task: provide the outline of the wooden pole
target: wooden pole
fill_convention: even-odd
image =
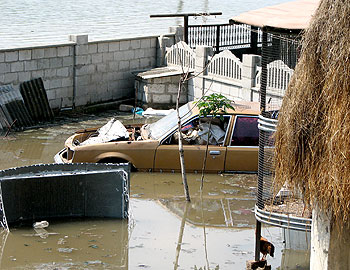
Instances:
[[[185,169],[184,152],[182,141],[183,140],[181,128],[182,128],[181,123],[181,117],[179,111],[179,103],[182,85],[183,82],[182,79],[179,82],[178,89],[177,100],[176,104],[176,108],[178,120],[178,129],[179,139],[178,137],[179,145],[180,162],[181,168],[181,172],[184,188],[185,196],[187,201],[190,202],[190,197],[189,190],[187,182],[187,178]]]

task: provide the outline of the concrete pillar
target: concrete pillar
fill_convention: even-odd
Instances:
[[[190,99],[192,97],[189,97],[189,100],[197,99],[198,99],[203,96],[206,90],[205,87],[205,79],[204,77],[207,73],[207,65],[210,59],[213,55],[213,49],[212,47],[204,46],[200,46],[195,49],[195,56],[196,54],[195,63],[195,75],[200,74],[194,78],[193,89],[194,94],[193,92],[194,98]]]
[[[69,40],[75,42],[74,51],[73,56],[74,54],[73,69],[73,108],[76,106],[85,105],[91,101],[89,99],[90,95],[86,91],[86,86],[90,84],[85,75],[85,79],[81,76],[77,76],[77,71],[81,69],[83,66],[87,65],[89,60],[88,53],[88,35],[85,34],[81,35],[69,35]]]
[[[341,229],[335,224],[331,217],[330,212],[326,213],[315,207],[312,214],[311,248],[310,266],[310,270],[316,270],[320,269],[325,270],[335,270],[350,269],[350,229],[346,226]]]
[[[253,101],[253,93],[251,89],[256,86],[255,85],[255,80],[258,66],[261,66],[261,56],[250,54],[244,54],[243,56],[242,81],[242,92],[245,93],[250,93],[250,98],[243,98],[247,100]]]
[[[166,52],[166,48],[171,46],[174,45],[174,40],[173,40],[170,38],[162,35],[158,38],[158,42],[159,46],[157,48],[157,67],[167,66],[166,65],[165,58]]]

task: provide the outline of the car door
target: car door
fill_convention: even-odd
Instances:
[[[171,138],[168,137],[157,147],[156,152],[154,166],[154,170],[157,171],[161,170],[164,171],[178,171],[181,169],[180,164],[179,153],[179,149],[178,142],[174,142],[169,143]],[[206,171],[210,172],[214,172],[223,171],[225,162],[226,151],[226,147],[223,143],[227,135],[228,125],[231,116],[224,116],[224,123],[226,123],[226,130],[223,130],[224,134],[223,142],[219,144],[213,145],[209,145],[208,149],[206,165]],[[203,143],[199,144],[184,144],[183,147],[184,151],[185,167],[187,172],[201,171],[203,166],[203,162],[206,150],[206,145],[204,141]],[[192,119],[183,125],[185,126],[188,125],[196,119]],[[171,134],[168,136],[173,136],[175,134]]]
[[[258,168],[258,144],[259,140],[258,121],[258,116],[242,115],[237,115],[235,118],[233,129],[230,140],[228,145],[227,150],[225,165],[225,171],[229,171],[256,172]]]

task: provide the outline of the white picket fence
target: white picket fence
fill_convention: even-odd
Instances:
[[[181,41],[167,49],[167,52],[165,56],[165,59],[167,66],[176,66],[183,67],[186,72],[189,68],[190,69],[194,70],[195,66],[195,53],[185,42]]]
[[[242,77],[243,63],[232,53],[228,49],[222,52],[213,56],[209,61],[207,68],[207,74],[212,80],[214,78],[227,80],[236,83],[242,83]],[[267,94],[278,97],[283,97],[286,89],[293,74],[294,70],[290,68],[281,60],[277,60],[267,64]],[[185,42],[181,41],[167,49],[165,59],[168,66],[178,66],[179,68],[183,67],[185,72],[189,70],[194,72],[196,55],[194,50],[189,47]],[[254,88],[256,92],[260,88],[261,80],[261,67],[256,67],[255,86]]]
[[[241,82],[242,78],[242,67],[243,65],[241,61],[234,54],[227,50],[215,55],[211,60],[209,65],[208,66],[208,75],[211,76],[215,77],[216,76],[232,80],[239,82]]]
[[[267,93],[275,94],[283,97],[287,88],[291,78],[294,72],[294,70],[288,67],[283,61],[279,60],[275,60],[267,65],[267,90],[266,88]],[[260,89],[261,79],[261,67],[258,67],[257,72],[258,70],[255,80],[255,86]]]

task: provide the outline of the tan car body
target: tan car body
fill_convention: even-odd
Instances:
[[[79,131],[67,139],[65,143],[65,148],[61,152],[57,154],[62,162],[66,163],[77,162],[86,162],[90,163],[107,162],[130,162],[137,170],[144,171],[180,171],[179,150],[177,144],[165,144],[166,139],[173,135],[177,129],[177,123],[174,123],[173,127],[165,134],[156,140],[152,139],[148,139],[144,128],[141,128],[141,134],[142,140],[134,140],[110,142],[85,145],[81,146],[74,142],[82,142],[87,139],[90,135],[96,132],[96,129],[84,130]],[[259,113],[259,107],[258,103],[244,102],[235,103],[235,110],[229,110],[224,114],[230,116],[223,145],[209,145],[209,149],[207,157],[206,172],[240,171],[238,172],[256,172],[258,163],[258,146],[229,146],[234,126],[235,120],[237,115],[246,116],[253,116],[257,117]],[[199,171],[202,169],[206,145],[192,145],[184,145],[184,151],[186,171],[192,172]],[[198,116],[198,109],[193,102],[186,105],[191,107],[191,113],[182,118],[184,125]],[[128,130],[134,128],[131,126],[127,126]]]

